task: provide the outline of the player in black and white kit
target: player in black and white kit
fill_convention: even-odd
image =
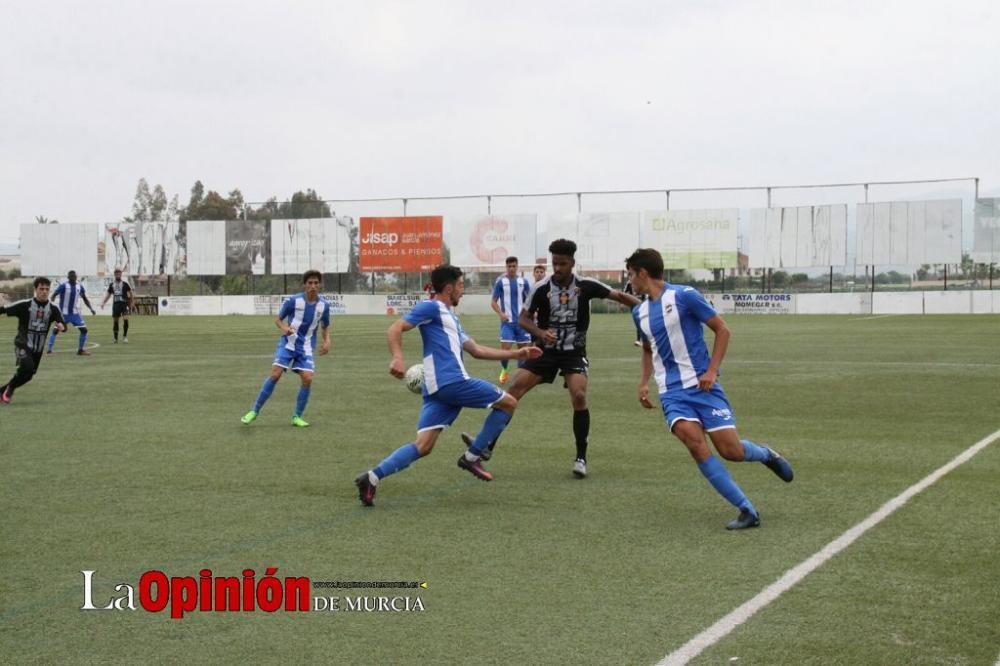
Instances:
[[[54,324],[57,331],[65,331],[62,314],[57,306],[49,301],[50,281],[47,277],[37,277],[34,281],[34,294],[33,298],[16,302],[6,307],[0,305],[0,314],[18,318],[18,331],[14,341],[16,361],[16,370],[14,376],[5,384],[0,387],[0,403],[9,404],[16,389],[30,381],[37,371],[44,351],[49,328]]]
[[[134,293],[129,283],[122,279],[122,270],[117,268],[114,272],[114,280],[109,284],[106,295],[101,304],[102,310],[109,299],[113,297],[113,326],[114,344],[118,344],[119,324],[119,319],[124,317],[123,343],[128,344],[129,312],[134,306]]]
[[[640,303],[638,299],[594,279],[574,275],[576,244],[571,240],[559,239],[552,242],[548,248],[552,259],[552,275],[535,284],[529,297],[529,305],[520,312],[519,325],[531,334],[536,345],[543,348],[543,356],[526,361],[516,372],[507,392],[518,399],[540,383],[552,383],[559,373],[564,377],[573,409],[573,430],[576,442],[576,457],[572,470],[577,479],[587,476],[586,458],[590,425],[590,415],[587,399],[588,371],[589,365],[586,354],[586,337],[590,319],[590,300],[597,298],[610,299],[632,308]]]

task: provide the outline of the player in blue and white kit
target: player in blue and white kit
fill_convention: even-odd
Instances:
[[[511,349],[515,343],[520,348],[531,344],[531,335],[518,324],[519,314],[528,300],[531,289],[531,282],[526,278],[518,276],[518,259],[514,255],[505,259],[506,274],[497,279],[493,287],[491,306],[500,319],[500,341],[502,349]],[[502,367],[498,382],[505,385],[509,378],[507,358],[500,361]]]
[[[663,259],[656,249],[638,249],[626,261],[630,283],[637,294],[645,294],[649,298],[633,309],[633,318],[640,332],[643,346],[642,372],[637,397],[643,407],[651,409],[648,382],[651,376],[655,377],[664,418],[672,432],[687,448],[702,473],[719,494],[740,510],[739,516],[727,525],[727,529],[743,529],[760,525],[759,513],[730,475],[723,463],[713,455],[705,440],[705,432],[723,458],[736,462],[761,462],[787,483],[793,480],[793,472],[789,463],[774,450],[738,437],[729,401],[717,379],[731,335],[724,321],[694,287],[669,284],[663,281]],[[711,356],[704,339],[703,324],[716,334]]]
[[[72,324],[79,329],[78,354],[83,356],[90,355],[89,351],[84,348],[88,335],[88,329],[82,317],[82,307],[81,302],[89,308],[92,315],[96,314],[87,296],[86,291],[82,283],[77,282],[77,273],[72,270],[67,273],[67,282],[60,283],[52,292],[51,299],[60,309],[65,324]],[[48,354],[52,353],[59,329],[53,329],[48,341]]]
[[[322,277],[320,271],[310,270],[303,275],[304,292],[289,297],[283,303],[274,322],[283,334],[277,344],[270,374],[264,381],[253,407],[241,420],[246,425],[254,421],[285,371],[291,370],[299,374],[301,386],[297,397],[295,411],[291,422],[294,427],[308,427],[309,423],[301,418],[309,399],[312,381],[315,370],[314,353],[318,328],[322,334],[322,341],[317,354],[321,356],[329,352],[331,343],[329,330],[330,322],[330,303],[319,295]]]
[[[463,363],[463,350],[475,358],[491,360],[537,358],[543,351],[536,347],[503,350],[479,345],[464,332],[453,309],[459,302],[464,292],[464,278],[461,269],[446,264],[436,267],[431,274],[434,296],[417,304],[410,312],[393,323],[386,332],[392,357],[389,372],[398,379],[403,379],[406,368],[402,347],[402,336],[406,332],[419,327],[423,345],[424,384],[422,389],[423,401],[415,441],[404,444],[372,469],[355,478],[361,502],[367,506],[372,506],[377,485],[386,476],[401,471],[420,458],[430,454],[442,430],[450,426],[458,416],[463,407],[491,408],[478,435],[458,461],[458,466],[484,481],[491,481],[493,476],[480,465],[481,451],[506,427],[517,404],[517,399],[487,381],[469,376]]]

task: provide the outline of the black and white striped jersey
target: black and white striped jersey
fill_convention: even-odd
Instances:
[[[18,317],[18,331],[14,341],[16,347],[35,353],[40,353],[44,350],[46,339],[50,326],[57,322],[64,322],[61,312],[57,306],[50,301],[42,303],[32,298],[16,302],[4,308],[0,308],[0,313],[5,313],[10,317]]]
[[[558,338],[554,345],[542,345],[540,341],[536,341],[540,346],[557,351],[586,351],[586,335],[590,319],[590,300],[596,298],[607,298],[611,292],[611,287],[597,280],[578,276],[574,274],[569,284],[564,287],[554,284],[551,275],[534,286],[528,310],[535,316],[538,328],[554,330]]]

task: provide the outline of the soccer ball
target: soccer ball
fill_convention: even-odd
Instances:
[[[424,368],[422,364],[416,364],[407,369],[404,376],[404,381],[407,389],[414,393],[421,393],[424,381]]]

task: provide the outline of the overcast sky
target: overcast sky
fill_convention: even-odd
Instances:
[[[326,198],[728,186],[979,176],[981,196],[1000,196],[1000,6],[995,0],[877,2],[552,1],[456,2],[181,0],[151,2],[42,0],[0,5],[0,242],[18,239],[18,225],[41,215],[67,223],[115,221],[128,214],[139,177],[185,200],[195,179],[224,194],[238,187],[249,202],[312,187]]]

